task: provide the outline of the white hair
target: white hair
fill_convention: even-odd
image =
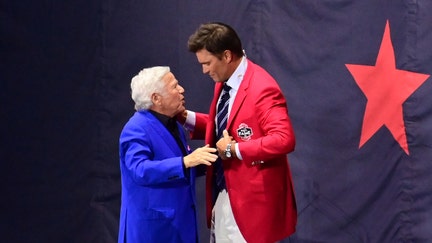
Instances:
[[[147,110],[153,105],[151,98],[152,94],[156,92],[163,92],[164,82],[162,82],[162,78],[168,73],[170,72],[170,68],[167,66],[154,66],[156,67],[145,68],[140,71],[137,75],[132,78],[131,83],[131,96],[135,104],[135,110],[139,111],[143,110]]]

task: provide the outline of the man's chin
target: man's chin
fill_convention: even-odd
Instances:
[[[186,110],[185,106],[184,108],[183,106],[182,109],[179,109],[176,115],[184,113]]]
[[[217,83],[222,81],[220,80],[219,80],[211,76],[210,77],[213,81]]]

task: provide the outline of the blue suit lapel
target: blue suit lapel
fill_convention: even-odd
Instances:
[[[153,135],[160,138],[157,142],[164,143],[165,143],[169,149],[173,152],[173,154],[181,156],[182,152],[174,138],[171,134],[161,122],[154,116],[149,112],[145,112],[146,116],[150,121],[149,123],[152,128],[152,131],[154,131]],[[184,134],[181,130],[180,135],[181,133],[181,139],[184,144],[186,144],[186,142],[184,139]],[[179,132],[181,128],[179,128]]]

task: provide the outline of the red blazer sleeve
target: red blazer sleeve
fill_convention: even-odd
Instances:
[[[244,161],[259,160],[269,160],[281,155],[285,155],[294,150],[295,144],[295,138],[291,122],[289,118],[285,99],[279,89],[274,87],[267,87],[266,89],[255,91],[251,91],[250,94],[253,97],[257,97],[254,107],[254,114],[257,119],[255,124],[252,120],[250,126],[254,128],[254,132],[253,139],[238,144],[242,156]],[[235,129],[237,129],[242,125],[239,124]],[[256,95],[252,93],[257,92]]]
[[[197,112],[196,115],[196,122],[193,133],[192,131],[191,134],[191,139],[193,139],[204,140],[205,138],[208,120],[209,118],[208,114],[200,113]]]

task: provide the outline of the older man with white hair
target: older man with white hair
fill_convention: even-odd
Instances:
[[[121,131],[119,148],[122,190],[119,237],[118,242],[123,243],[182,242],[187,243],[198,242],[196,211],[195,188],[196,165],[209,165],[217,159],[216,148],[211,148],[207,145],[191,152],[187,143],[185,132],[180,124],[176,121],[175,116],[180,113],[185,111],[184,90],[168,67],[158,66],[144,69],[131,80],[132,99],[134,99],[136,111]]]

